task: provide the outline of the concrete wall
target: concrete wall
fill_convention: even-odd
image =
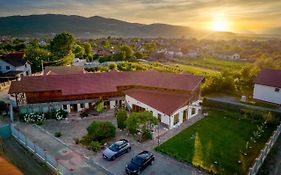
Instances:
[[[266,85],[255,84],[254,87],[253,98],[255,99],[264,101],[277,104],[281,104],[281,88],[278,89],[280,89],[279,92],[275,92],[275,87],[266,86]]]

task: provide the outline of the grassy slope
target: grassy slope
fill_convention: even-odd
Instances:
[[[174,157],[179,160],[201,167],[209,171],[212,171],[221,174],[232,174],[236,173],[241,174],[246,174],[248,168],[252,165],[255,158],[258,157],[260,151],[271,134],[274,128],[267,128],[262,136],[249,152],[248,156],[243,156],[240,152],[240,150],[245,148],[246,141],[248,141],[257,125],[248,121],[244,121],[228,117],[224,119],[224,116],[231,114],[218,111],[210,111],[208,117],[200,121],[191,127],[186,129],[155,149]],[[236,162],[239,160],[243,161],[241,165]],[[217,160],[218,165],[213,164]],[[239,115],[238,113],[233,115]]]

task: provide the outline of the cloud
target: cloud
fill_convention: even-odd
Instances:
[[[0,16],[22,15],[41,14],[51,13],[86,16],[88,17],[96,15],[114,18],[121,19],[133,22],[148,23],[153,23],[157,22],[181,25],[196,25],[202,23],[206,23],[211,20],[216,13],[223,13],[227,19],[240,22],[247,21],[277,25],[280,20],[281,22],[281,0],[208,0],[9,0],[7,1],[0,1]]]

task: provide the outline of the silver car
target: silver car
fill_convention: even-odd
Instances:
[[[111,145],[103,151],[103,158],[107,160],[114,160],[118,157],[124,154],[124,153],[128,153],[131,149],[131,145],[130,144],[127,140],[123,139],[120,140]]]

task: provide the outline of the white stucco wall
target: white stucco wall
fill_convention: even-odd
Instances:
[[[4,73],[11,71],[15,71],[17,69],[15,67],[9,64],[2,60],[0,60],[0,67],[1,65],[0,70],[3,74]],[[6,70],[6,66],[10,66],[10,70]]]
[[[139,106],[143,108],[147,111],[152,111],[153,115],[153,116],[158,118],[158,114],[162,115],[161,116],[161,122],[171,127],[170,122],[171,122],[170,119],[171,119],[170,116],[167,115],[156,109],[154,109],[154,108],[143,103],[127,95],[125,97],[126,103],[131,109],[133,104],[134,104]]]
[[[279,92],[275,92],[275,87],[266,86],[266,85],[255,84],[254,87],[253,98],[259,100],[260,100],[277,104],[281,104],[281,87]]]

